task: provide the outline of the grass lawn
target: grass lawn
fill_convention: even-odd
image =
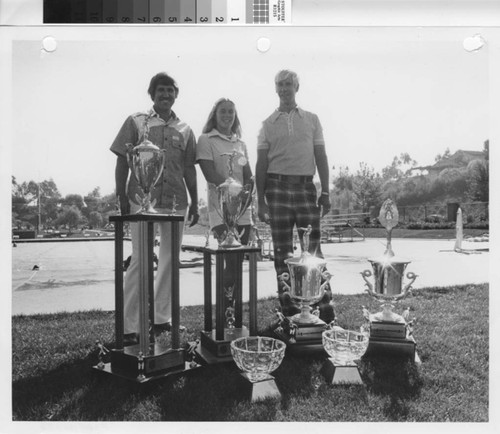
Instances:
[[[358,421],[485,422],[489,420],[489,286],[485,284],[419,289],[402,304],[411,308],[411,315],[417,318],[414,332],[422,364],[418,366],[406,359],[376,355],[363,357],[358,364],[365,386],[329,386],[319,372],[327,354],[311,356],[287,356],[274,374],[282,395],[282,400],[268,400],[252,404],[246,400],[238,385],[239,371],[233,363],[214,365],[191,371],[186,375],[153,382],[140,386],[91,370],[97,362],[96,339],[102,339],[108,348],[112,348],[114,339],[114,316],[112,312],[98,311],[49,315],[17,316],[12,317],[12,346],[13,352],[12,393],[13,421],[321,421]],[[362,322],[361,304],[368,306],[373,313],[378,307],[367,295],[337,295],[334,300],[339,324],[346,328],[359,327]],[[195,339],[203,327],[203,306],[193,306],[181,309],[181,323],[188,327],[182,339],[186,342]],[[275,320],[272,310],[276,303],[274,299],[259,300],[258,307],[260,334],[266,334]]]

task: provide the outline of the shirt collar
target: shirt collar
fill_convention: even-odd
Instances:
[[[220,133],[216,128],[213,128],[207,135],[208,137],[212,137],[217,136],[223,139],[228,141],[235,142],[237,141],[237,137],[236,134],[233,133],[229,139],[226,135]]]
[[[155,110],[152,106],[148,113],[148,116],[157,118],[162,121],[165,122]],[[178,119],[174,111],[172,110],[169,118],[167,122],[166,121],[167,124],[173,121],[179,120]]]
[[[280,109],[276,109],[274,113],[271,116],[270,121],[274,123],[281,115],[283,115],[287,114],[286,112],[282,112],[278,110]],[[304,112],[300,107],[296,106],[290,113],[297,112],[300,117],[303,117],[304,113]]]

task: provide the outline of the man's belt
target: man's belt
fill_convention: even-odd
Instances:
[[[298,184],[302,183],[311,182],[313,181],[313,176],[309,176],[289,175],[284,175],[268,173],[267,176],[268,178],[277,180],[288,183],[294,184]]]

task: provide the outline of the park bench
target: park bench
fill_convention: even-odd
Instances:
[[[363,241],[365,238],[364,230],[362,228],[358,229],[364,222],[369,213],[350,213],[348,214],[326,214],[321,220],[321,242],[324,243],[333,242],[337,240],[340,242],[346,240],[345,235],[347,232],[350,236],[350,241],[354,241],[354,237],[360,237]]]

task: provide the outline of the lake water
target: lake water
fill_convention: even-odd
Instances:
[[[26,314],[95,309],[114,310],[114,242],[103,241],[19,243],[12,250],[12,314]],[[487,243],[464,243],[463,248],[475,249],[475,253],[461,254],[453,252],[454,240],[423,240],[393,239],[392,246],[396,254],[411,261],[406,271],[412,271],[418,275],[414,288],[472,283],[489,282],[489,253]],[[323,244],[323,250],[329,271],[333,274],[331,282],[334,293],[345,294],[363,293],[365,286],[360,274],[363,270],[371,268],[367,258],[380,257],[385,249],[385,239],[367,239],[363,241]],[[180,268],[180,306],[203,304],[203,268],[201,264],[201,253],[181,252],[181,261],[187,265],[200,264],[191,268]],[[271,260],[258,261],[258,298],[276,295],[274,266]],[[184,244],[204,245],[204,237],[184,236]],[[246,287],[248,280],[246,272],[248,265],[244,262],[244,300],[247,293]],[[131,253],[130,241],[124,241],[124,257]],[[36,265],[39,270],[32,270]]]

